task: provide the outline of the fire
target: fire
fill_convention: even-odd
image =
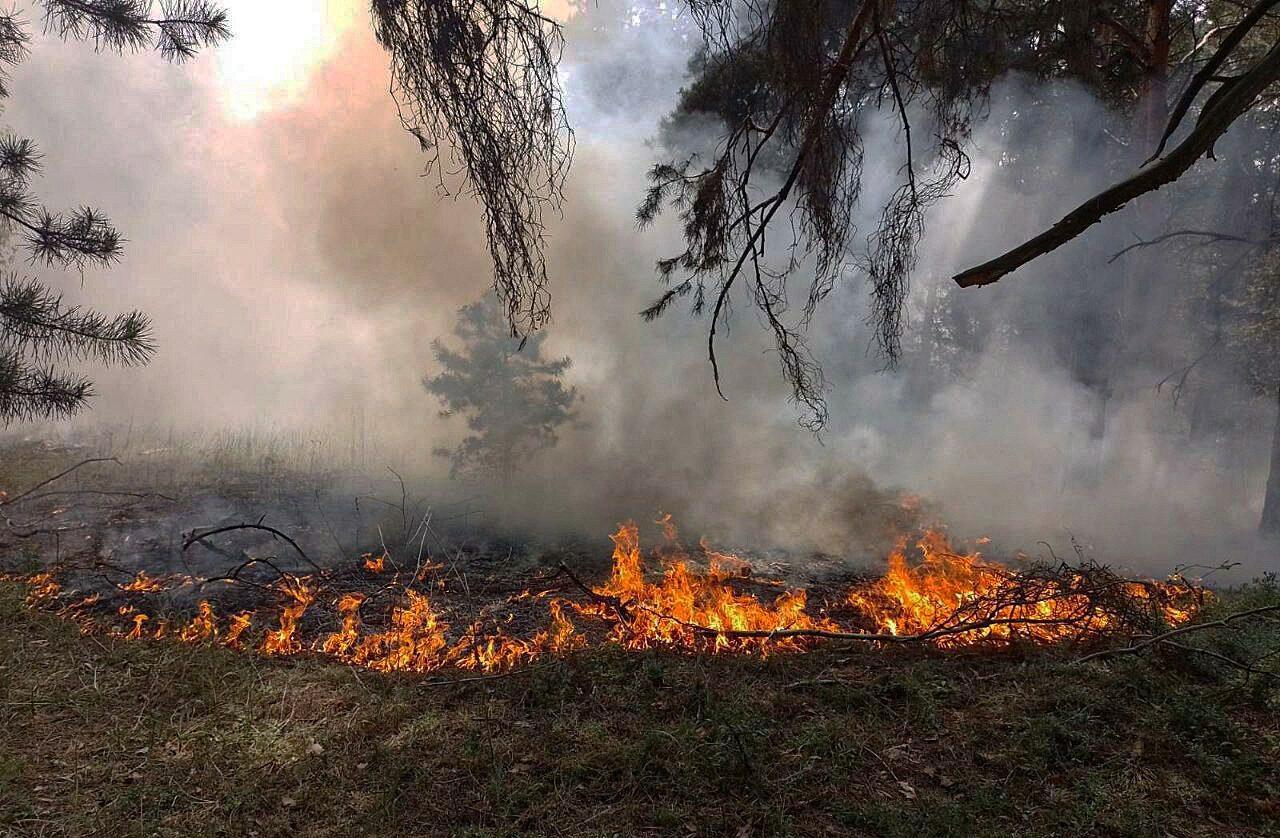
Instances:
[[[178,631],[180,639],[186,642],[203,642],[216,639],[218,631],[216,617],[212,606],[206,599],[199,603],[197,616],[189,623]]]
[[[141,639],[143,636],[143,626],[149,619],[148,615],[139,613],[132,616],[133,624],[133,629],[126,635],[126,639],[133,640]]]
[[[154,577],[147,574],[145,570],[140,570],[134,579],[118,586],[121,590],[142,593],[151,593],[163,590],[166,586],[165,581],[158,577]]]
[[[647,580],[636,524],[627,522],[611,538],[614,544],[612,573],[608,582],[595,590],[597,595],[619,603],[611,638],[631,650],[661,647],[710,648],[715,651],[799,647],[803,642],[794,638],[769,638],[767,633],[832,627],[828,621],[814,619],[805,613],[807,597],[803,590],[785,591],[770,604],[761,603],[756,597],[736,592],[727,582],[735,575],[713,553],[709,570],[704,575],[690,568],[685,554],[678,550],[668,557],[660,583]],[[661,522],[670,543],[677,539],[668,519]],[[761,637],[734,637],[726,632],[761,632]]]
[[[448,626],[438,615],[425,594],[411,590],[407,592],[407,604],[392,609],[391,625],[386,631],[365,636],[348,658],[351,662],[382,671],[429,671],[441,666],[444,651],[448,645],[445,634]]]
[[[48,572],[36,573],[28,579],[28,583],[30,587],[25,601],[28,607],[35,607],[56,600],[62,586],[57,582],[52,574]]]
[[[901,538],[889,558],[887,572],[871,586],[850,591],[847,602],[875,621],[877,629],[891,635],[931,636],[940,646],[955,646],[987,641],[1028,640],[1038,642],[1059,642],[1116,628],[1124,618],[1116,604],[1150,601],[1168,624],[1177,624],[1191,618],[1191,611],[1177,604],[1181,592],[1168,583],[1116,581],[1108,577],[1092,585],[1078,570],[1064,576],[1035,576],[1015,573],[1006,567],[986,561],[980,553],[954,550],[944,530],[928,529],[914,544],[921,557],[915,564],[908,560],[909,539]]]
[[[375,592],[352,589],[372,582],[359,574],[282,575],[273,588],[284,601],[268,615],[250,610],[219,617],[211,601],[200,600],[195,615],[185,620],[145,613],[135,595],[125,604],[63,588],[51,572],[6,577],[28,584],[27,605],[56,611],[87,630],[129,640],[166,638],[250,650],[269,656],[311,654],[382,672],[430,672],[445,668],[491,672],[509,670],[550,655],[564,655],[602,637],[630,650],[659,649],[759,654],[807,649],[827,635],[883,643],[907,638],[944,648],[976,644],[1055,643],[1151,629],[1157,621],[1175,625],[1193,618],[1202,591],[1191,585],[1127,580],[1100,566],[1013,569],[952,546],[944,530],[934,529],[898,542],[880,579],[823,599],[842,620],[809,611],[808,592],[754,577],[749,562],[701,542],[696,558],[682,547],[670,515],[659,518],[664,543],[646,557],[635,523],[622,524],[613,535],[612,569],[606,582],[590,588],[567,574],[590,594],[588,599],[561,599],[554,588],[516,593],[457,619],[442,578],[426,580],[401,574]],[[131,594],[154,593],[185,577],[155,577],[142,572],[118,588]],[[583,634],[570,617],[575,613],[599,622],[600,632]],[[378,573],[388,556],[362,555],[364,569]],[[307,637],[301,623],[315,609],[308,623],[331,626]],[[767,596],[750,593],[767,585],[776,589]],[[660,575],[646,566],[661,564]]]
[[[279,628],[266,633],[259,650],[266,655],[291,655],[302,651],[302,645],[296,636],[298,622],[314,600],[314,595],[303,580],[295,577],[287,577],[280,583],[280,589],[293,601],[284,606],[280,615]]]
[[[337,608],[342,617],[342,626],[340,630],[325,637],[318,645],[318,650],[326,654],[344,658],[353,650],[359,638],[360,621],[359,610],[366,597],[357,593],[349,593],[341,596],[338,601]]]
[[[250,627],[252,620],[252,612],[241,612],[230,617],[229,624],[223,640],[223,644],[231,648],[240,648],[240,636]]]

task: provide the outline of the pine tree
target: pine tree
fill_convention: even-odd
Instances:
[[[433,343],[434,354],[443,371],[424,380],[424,386],[443,403],[442,418],[462,414],[471,433],[452,449],[437,449],[436,453],[451,460],[451,475],[495,476],[508,479],[532,454],[557,444],[557,429],[574,418],[574,405],[579,397],[574,387],[566,388],[561,379],[571,364],[569,357],[546,359],[541,355],[547,332],[540,332],[525,339],[513,336],[502,306],[492,295],[461,309],[453,332],[462,344],[458,350],[451,349],[438,340]]]
[[[76,362],[93,361],[130,366],[147,363],[155,350],[148,317],[137,310],[114,316],[64,303],[62,296],[34,279],[11,273],[0,282],[0,422],[69,416],[84,408],[92,392],[92,382],[67,367]],[[32,140],[11,135],[0,137],[0,229],[14,239],[31,263],[83,272],[87,267],[110,267],[121,257],[122,237],[105,215],[89,206],[61,213],[44,207],[30,192],[31,180],[41,169],[41,156]],[[42,0],[45,30],[62,38],[93,42],[96,49],[122,53],[152,48],[171,61],[181,61],[229,37],[226,12],[202,0],[170,0],[156,4],[147,0]],[[28,54],[29,36],[17,10],[0,15],[0,97],[9,95],[2,68],[20,63]]]

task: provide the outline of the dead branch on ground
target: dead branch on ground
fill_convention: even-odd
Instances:
[[[1280,605],[1270,605],[1233,613],[1219,619],[1207,622],[1187,624],[1153,636],[1149,636],[1140,642],[1127,646],[1100,650],[1082,657],[1077,661],[1081,663],[1113,657],[1139,654],[1160,644],[1169,644],[1173,638],[1204,631],[1231,628],[1235,622],[1268,613],[1280,613]],[[1245,666],[1238,662],[1234,662],[1238,665]]]
[[[196,543],[201,543],[211,536],[228,532],[242,530],[254,530],[266,532],[290,545],[304,561],[308,564],[318,573],[322,575],[326,572],[304,552],[295,540],[283,532],[273,527],[262,524],[262,518],[256,523],[244,523],[209,529],[202,532],[198,529],[194,529],[190,532],[184,535],[182,550],[184,552]]]

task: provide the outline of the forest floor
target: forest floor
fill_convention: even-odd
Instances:
[[[825,645],[809,652],[760,657],[629,652],[607,645],[541,661],[507,674],[384,675],[306,657],[267,659],[227,648],[82,634],[73,623],[25,604],[28,585],[0,581],[0,835],[39,836],[647,835],[1070,836],[1280,836],[1280,686],[1268,676],[1246,677],[1205,655],[1160,653],[1082,664],[1067,650],[1027,648],[997,653]],[[1204,649],[1234,654],[1240,646],[1280,649],[1280,626],[1264,621],[1239,632],[1195,634]],[[1203,618],[1280,602],[1280,587],[1273,578],[1222,595]],[[43,556],[12,542],[0,547],[5,570],[40,567]]]

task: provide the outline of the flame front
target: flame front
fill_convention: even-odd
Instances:
[[[771,604],[762,603],[755,596],[737,593],[728,582],[735,574],[724,567],[724,554],[711,553],[709,570],[703,575],[690,568],[687,556],[678,547],[675,531],[667,516],[659,521],[673,552],[667,556],[662,581],[655,583],[646,579],[638,529],[634,523],[625,523],[611,537],[614,544],[612,572],[608,583],[596,589],[597,595],[619,603],[611,637],[626,648],[637,649],[660,647],[707,648],[717,651],[740,649],[798,648],[803,642],[796,638],[770,638],[769,633],[834,627],[828,621],[816,620],[805,613],[807,596],[803,590],[782,592]],[[726,632],[759,632],[759,637],[735,637]],[[595,610],[602,615],[610,607],[597,605]]]
[[[292,601],[284,606],[280,615],[278,628],[267,632],[259,650],[268,655],[292,655],[302,650],[301,641],[296,637],[298,622],[314,600],[314,595],[303,580],[288,576],[281,587],[283,591]]]
[[[275,609],[218,615],[212,602],[201,599],[196,615],[184,621],[145,612],[137,596],[195,581],[185,577],[154,577],[142,572],[118,588],[130,596],[104,623],[93,608],[103,597],[64,590],[52,573],[2,577],[27,583],[27,606],[49,609],[75,621],[82,631],[101,631],[126,640],[165,638],[257,651],[268,656],[314,654],[381,672],[428,672],[446,668],[491,672],[511,669],[549,655],[563,655],[602,636],[627,649],[764,653],[807,649],[826,633],[882,642],[908,638],[944,648],[975,644],[1048,643],[1093,638],[1125,631],[1149,631],[1155,621],[1175,625],[1191,620],[1204,591],[1191,585],[1124,579],[1097,565],[1016,570],[953,547],[943,530],[929,530],[914,539],[901,539],[889,557],[886,573],[871,583],[857,585],[833,601],[833,613],[858,615],[851,623],[809,613],[806,590],[784,590],[765,599],[749,592],[753,588],[782,585],[753,577],[747,561],[699,543],[706,571],[695,570],[695,560],[681,545],[670,515],[659,519],[665,543],[652,554],[662,573],[650,579],[636,524],[623,524],[613,535],[612,569],[606,582],[591,589],[589,601],[565,599],[526,590],[483,608],[454,625],[433,599],[447,596],[440,578],[428,581],[423,570],[406,582],[400,573],[376,593],[334,589],[334,575],[282,576],[272,588],[283,601]],[[512,605],[546,601],[546,621],[522,630]],[[579,632],[569,614],[575,613],[603,622],[604,630],[591,636]],[[314,609],[320,613],[307,623],[338,620],[332,629],[307,639],[302,621]],[[385,557],[360,556],[365,571],[381,573]],[[391,604],[371,609],[375,598]]]
[[[1167,583],[1120,580],[1109,577],[1091,584],[1078,569],[1062,576],[1035,576],[1015,573],[1005,566],[988,562],[977,552],[966,553],[953,548],[944,530],[930,528],[914,543],[921,559],[914,563],[908,559],[909,539],[901,538],[889,558],[887,572],[871,586],[850,591],[847,602],[874,621],[878,630],[897,636],[925,636],[942,646],[967,645],[987,641],[1013,641],[1055,642],[1088,636],[1114,629],[1125,619],[1120,606],[1135,602],[1151,604],[1171,626],[1190,620],[1193,611],[1178,604],[1186,590]]]

